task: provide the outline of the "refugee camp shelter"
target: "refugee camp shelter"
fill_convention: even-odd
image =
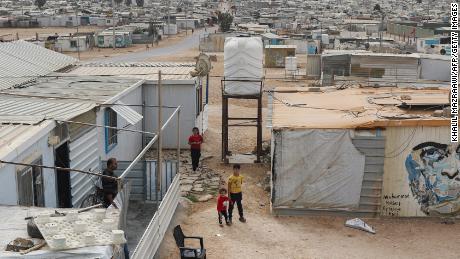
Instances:
[[[145,80],[143,84],[143,101],[145,105],[143,114],[145,114],[145,130],[151,132],[157,132],[157,108],[147,106],[158,105],[158,97],[157,93],[158,79],[158,73],[161,69],[162,75],[162,86],[161,91],[162,103],[174,107],[181,106],[180,121],[181,134],[180,138],[181,148],[188,148],[188,137],[193,127],[198,127],[203,134],[207,130],[208,120],[208,79],[205,77],[193,77],[189,74],[195,69],[195,64],[190,62],[134,62],[128,63],[93,63],[83,64],[76,67],[67,73],[74,75],[86,75],[113,76],[125,78],[135,78]],[[162,136],[164,148],[176,148],[177,134],[176,135],[177,122],[174,121],[169,124],[166,133]],[[175,108],[165,108],[162,115],[164,120],[170,116]],[[151,138],[146,135],[145,144]]]
[[[130,32],[120,31],[115,31],[115,44],[114,41],[114,36],[112,31],[107,30],[102,32],[98,33],[96,43],[98,48],[113,48],[114,43],[116,48],[122,48],[130,46],[132,43],[132,35]]]
[[[283,215],[310,214],[344,214],[364,217],[389,216],[419,216],[450,215],[459,213],[458,201],[460,194],[460,188],[457,182],[458,158],[458,145],[450,143],[450,115],[441,109],[449,104],[448,89],[420,90],[397,88],[348,88],[340,91],[333,87],[325,87],[319,92],[314,92],[304,88],[277,87],[271,95],[273,100],[272,109],[272,140],[271,208],[273,213]]]
[[[323,77],[334,77],[335,80],[356,81],[363,81],[370,85],[382,86],[398,86],[431,81],[441,81],[446,82],[450,80],[449,70],[450,60],[448,56],[424,54],[404,54],[376,53],[365,51],[346,50],[334,51],[327,50],[322,56],[321,61]]]
[[[121,78],[70,76],[61,77],[57,75],[50,78],[41,78],[25,86],[2,90],[0,99],[2,144],[0,153],[3,160],[31,164],[65,167],[87,171],[101,172],[101,160],[106,160],[110,157],[116,157],[120,160],[133,160],[142,147],[142,134],[131,132],[122,132],[93,125],[104,125],[114,127],[142,130],[142,107],[124,107],[123,103],[142,104],[141,86],[144,80]],[[4,165],[1,169],[0,204],[13,205],[59,207],[79,207],[82,201],[94,187],[94,177],[74,172],[55,172],[51,169],[42,169],[9,165]],[[86,123],[94,126],[79,124],[78,123]]]
[[[270,32],[266,32],[266,33],[261,34],[264,45],[281,45],[284,39],[284,38],[280,36]]]
[[[155,143],[154,132],[147,132],[146,117],[144,79],[127,77],[120,73],[116,76],[84,75],[65,73],[75,67],[76,59],[24,42],[0,43],[0,60],[9,61],[0,65],[0,141],[0,205],[27,206],[60,208],[89,206],[83,202],[95,191],[99,177],[91,175],[101,173],[109,157],[115,157],[119,162],[118,169],[115,173],[123,183],[116,199],[120,213],[121,228],[127,233],[129,243],[135,258],[152,258],[162,241],[166,228],[158,229],[149,226],[168,226],[180,198],[180,177],[177,172],[178,160],[147,160],[144,155]],[[178,126],[172,127],[167,122],[176,121],[180,108],[163,102],[164,109],[173,109],[175,113],[164,112],[163,132],[173,131],[177,142]],[[176,67],[175,73],[169,70],[170,83],[190,82],[196,92],[195,80]],[[139,210],[150,212],[130,220],[130,224],[126,224],[126,214]],[[100,258],[118,258],[111,246],[91,251],[92,256],[103,250],[114,252]],[[142,201],[134,210],[125,203],[129,199]],[[23,233],[27,226],[22,215],[22,227],[10,229],[15,233]],[[159,174],[155,167],[159,162],[162,167],[159,187],[155,183]],[[87,249],[83,251],[67,250],[71,254],[85,257]],[[153,110],[147,114],[152,118],[149,123],[158,117]],[[137,76],[149,75],[145,70]],[[70,173],[61,167],[73,169]],[[166,89],[161,93],[172,94]],[[139,235],[141,229],[144,233],[143,238]],[[194,123],[196,117],[192,116],[190,120]],[[184,70],[190,71],[190,67],[185,66]],[[148,127],[156,132],[156,127]],[[193,104],[197,95],[193,95]],[[33,254],[42,254],[42,250]],[[148,144],[144,142],[149,137]]]
[[[288,57],[295,57],[296,50],[297,46],[295,45],[266,45],[265,48],[264,52],[265,58],[265,67],[268,68],[281,68],[285,67],[285,58]]]
[[[90,38],[87,36],[84,35],[80,36],[61,36],[57,38],[54,48],[58,51],[63,52],[69,52],[86,51],[93,47],[91,44]]]

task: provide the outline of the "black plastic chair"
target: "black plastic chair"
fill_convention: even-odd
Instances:
[[[175,239],[176,243],[180,250],[180,253],[181,259],[190,258],[195,258],[206,259],[206,249],[204,249],[203,241],[203,237],[185,236],[179,224],[174,228],[173,233],[173,235]],[[200,240],[200,248],[195,248],[185,247],[185,239],[196,239]]]

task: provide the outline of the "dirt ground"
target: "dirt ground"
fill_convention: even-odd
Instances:
[[[261,165],[242,165],[242,174],[245,178],[243,189],[243,201],[247,223],[241,223],[235,220],[232,226],[219,227],[217,220],[216,199],[203,203],[192,203],[188,209],[180,205],[173,222],[170,227],[180,224],[186,235],[203,236],[208,258],[459,258],[460,248],[455,245],[460,228],[459,221],[451,225],[443,224],[441,219],[393,219],[389,218],[373,219],[364,219],[378,231],[375,235],[361,231],[344,227],[345,217],[301,217],[273,216],[270,212],[270,200],[269,193],[264,191],[260,185],[269,170],[269,164]],[[205,135],[204,156],[214,156],[205,163],[216,171],[223,171],[226,179],[231,173],[231,167],[220,163],[221,137],[221,98],[220,77],[223,73],[223,54],[217,53],[218,62],[214,62],[211,74],[210,93],[209,128]],[[236,153],[252,152],[255,146],[255,128],[243,127],[230,132],[230,149]],[[159,251],[159,258],[179,258],[179,252],[169,229]],[[255,112],[256,102],[246,101],[233,101],[230,105],[230,113],[241,115],[248,115]],[[164,61],[192,61],[199,51],[193,49],[176,55],[154,59]],[[281,79],[269,79],[265,84],[266,89],[280,85],[291,86],[307,86],[309,81],[287,82]],[[267,77],[276,78],[284,76],[284,71],[279,69],[270,69],[266,71]],[[269,129],[264,128],[264,140],[268,140],[270,136]],[[263,115],[267,115],[265,94]],[[187,245],[198,245],[196,242]]]
[[[144,51],[155,48],[165,47],[171,44],[174,44],[180,41],[186,36],[184,31],[179,34],[163,38],[158,45],[146,44],[134,44],[128,47],[124,48],[116,48],[114,51],[113,48],[94,48],[88,51],[80,52],[80,60],[83,61],[91,59],[104,58],[108,57],[112,57],[128,53]],[[78,52],[63,52],[66,54],[78,58]]]
[[[186,35],[185,30],[176,35],[166,36],[156,45],[148,44],[148,49],[146,44],[134,44],[131,46],[124,48],[117,48],[114,50],[111,48],[98,48],[96,47],[91,50],[80,52],[80,60],[85,61],[85,60],[109,57],[117,56],[123,54],[143,51],[154,48],[164,47],[181,41]],[[43,28],[0,28],[0,37],[5,40],[26,39],[30,39],[35,38],[38,32],[39,37],[46,35],[52,35],[56,33],[61,34],[68,34],[77,32],[75,27],[45,27]],[[91,26],[80,26],[78,32],[99,32],[105,29],[103,27]],[[62,52],[65,54],[78,58],[78,52]]]

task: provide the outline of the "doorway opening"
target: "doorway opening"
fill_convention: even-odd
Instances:
[[[72,201],[70,179],[70,172],[64,170],[60,170],[56,169],[57,196],[58,207],[63,208],[68,208],[72,207]],[[68,143],[65,142],[55,149],[55,166],[58,167],[69,168],[70,164]]]

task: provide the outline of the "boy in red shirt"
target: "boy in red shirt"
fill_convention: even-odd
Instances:
[[[201,145],[203,141],[202,137],[199,133],[199,129],[195,126],[192,131],[193,133],[189,138],[188,142],[191,147],[191,151],[192,167],[193,171],[195,172],[198,167],[201,154]]]
[[[227,225],[230,225],[229,222],[227,211],[228,204],[229,202],[229,198],[225,195],[227,194],[227,190],[225,188],[221,188],[219,191],[219,195],[217,201],[217,207],[219,224],[222,228],[223,227],[222,220],[222,216],[224,217]]]

